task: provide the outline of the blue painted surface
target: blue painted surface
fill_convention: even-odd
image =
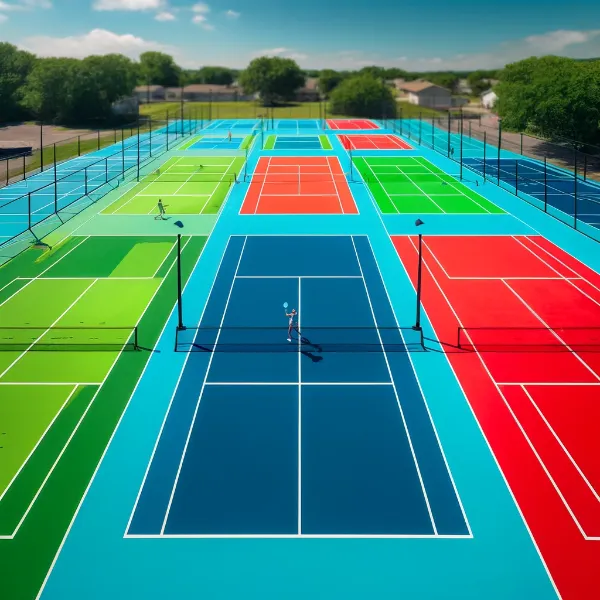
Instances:
[[[400,395],[439,531],[452,531],[450,515],[456,512],[440,490],[435,490],[427,462],[436,458],[416,446],[433,447],[422,427],[429,420],[436,427],[428,435],[438,437],[472,535],[460,538],[352,539],[135,539],[123,538],[184,362],[199,361],[187,376],[197,387],[182,394],[190,404],[169,438],[181,446],[156,451],[153,466],[162,452],[178,462],[198,396],[207,354],[173,354],[173,331],[178,317],[174,311],[133,397],[83,503],[41,598],[59,599],[87,597],[150,598],[178,597],[287,599],[326,598],[438,598],[457,597],[463,599],[556,598],[555,591],[496,464],[444,355],[436,353],[414,353],[407,357],[418,376],[427,406],[418,410]],[[385,230],[394,225],[398,234],[415,234],[410,220],[382,218],[362,185],[351,185],[361,215],[297,218],[272,216],[242,217],[238,214],[247,186],[235,186],[184,293],[187,324],[198,323],[205,304],[214,322],[222,308],[223,291],[218,302],[208,301],[223,253],[235,243],[235,235],[333,235],[329,248],[341,257],[339,236],[367,236],[395,314],[402,325],[412,322],[414,311],[414,290]],[[479,192],[514,216],[497,215],[498,234],[540,233],[598,271],[600,260],[597,244],[498,187],[486,184]],[[427,217],[422,234],[482,233],[494,233],[493,221],[446,216],[445,223]],[[318,396],[323,386],[315,386],[316,427],[327,422],[326,402],[340,402],[341,394]],[[173,480],[178,466],[177,462],[152,479],[150,472],[145,484],[156,494],[164,492],[155,482]],[[455,172],[455,162],[425,148],[420,148],[421,155],[447,172]],[[291,263],[283,255],[260,262],[279,275],[288,264],[304,264],[300,252]],[[247,246],[238,274],[259,274],[250,258],[252,246]],[[149,495],[144,501],[164,516],[165,506]],[[346,439],[333,418],[330,425],[340,443]],[[342,164],[348,164],[348,157],[338,144],[333,144]],[[139,520],[137,531],[153,531],[148,520]],[[251,151],[250,166],[269,152]],[[319,262],[329,262],[330,250],[322,245]],[[427,315],[423,314],[424,333],[432,334]],[[370,293],[376,288],[365,271]],[[222,285],[231,285],[231,273]],[[245,398],[261,395],[250,391]],[[328,439],[316,440],[326,447]],[[143,493],[136,509],[141,510]],[[167,485],[167,501],[172,485]]]

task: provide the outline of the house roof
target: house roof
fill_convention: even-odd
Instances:
[[[149,92],[161,91],[165,89],[163,86],[157,85],[139,85],[134,88],[135,93],[136,92],[144,92],[151,91]]]
[[[229,94],[238,90],[231,86],[222,85],[206,84],[192,84],[184,87],[184,93],[208,93],[212,92],[214,94]]]
[[[496,92],[492,89],[488,89],[480,94],[481,97],[485,96],[492,93],[497,96]]]
[[[423,80],[417,80],[415,81],[402,83],[400,86],[401,90],[410,92],[414,93],[418,93],[426,90],[432,88],[438,88],[446,91],[450,93],[447,89],[427,81]]]

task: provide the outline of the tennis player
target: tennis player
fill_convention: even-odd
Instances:
[[[164,216],[166,213],[165,207],[163,204],[161,199],[159,199],[157,205],[159,213],[157,217],[161,220],[164,220]]]
[[[297,312],[294,308],[290,313],[286,313],[286,317],[290,318],[289,319],[288,326],[288,336],[287,341],[290,342],[292,341],[291,337],[292,331],[296,331],[300,335],[297,323],[295,321],[297,318]]]
[[[228,142],[231,143],[232,139],[232,135],[231,131],[228,131]]]

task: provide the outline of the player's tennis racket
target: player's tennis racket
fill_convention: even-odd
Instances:
[[[289,305],[287,304],[289,303],[285,302],[283,304],[284,309],[287,310]]]

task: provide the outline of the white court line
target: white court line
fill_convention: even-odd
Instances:
[[[134,516],[152,464],[168,418],[189,358],[190,352],[186,356],[176,382],[160,428],[150,457],[147,464],[143,479],[138,491],[125,531],[125,536],[127,536],[132,521]],[[224,251],[221,254],[220,260],[205,303],[197,325],[201,323],[215,284],[218,277],[223,260],[228,250],[232,235],[230,236]],[[200,260],[202,252],[195,263],[192,273],[193,273]],[[168,323],[168,318],[161,333],[161,338]],[[183,293],[188,284],[189,278],[185,285]]]
[[[417,535],[401,534],[396,535],[392,534],[280,534],[161,534],[145,535],[129,534],[123,537],[130,539],[462,539],[472,539],[474,536],[456,535],[430,534]]]
[[[297,529],[299,536],[302,532],[302,387],[301,385],[302,381],[301,358],[302,360],[301,347],[301,317],[302,313],[301,306],[301,280],[299,277],[298,282],[298,370],[298,456],[298,471],[297,475],[298,479],[298,522]]]
[[[335,177],[331,163],[329,159],[330,157],[326,157],[327,159],[327,165],[329,169],[334,185],[336,191],[336,195],[340,208],[341,214],[345,214],[345,212],[341,201],[341,197],[339,191]],[[334,195],[326,194],[326,196],[332,196]],[[336,157],[332,157],[333,158],[338,158]],[[341,170],[341,164],[340,167]],[[339,165],[339,160],[338,163]]]
[[[206,382],[208,378],[215,353],[211,353],[194,413],[189,429],[185,444],[178,468],[161,528],[161,534],[164,534],[164,530],[167,523],[170,511],[187,451],[198,413],[198,411],[204,392]],[[221,331],[231,297],[236,279],[235,278],[239,269],[247,240],[245,238],[236,267],[223,313],[215,341],[217,346]]]
[[[587,486],[594,496],[597,502],[600,502],[600,496],[583,472],[577,462],[572,456],[539,407],[527,389],[523,386],[521,386],[524,392],[555,439],[571,463],[575,468]]]
[[[345,276],[309,275],[296,276],[292,275],[263,275],[256,276],[250,275],[239,275],[235,277],[238,279],[361,279],[361,276]]]
[[[557,493],[571,518],[583,537],[587,537],[585,533],[550,473],[541,459],[525,430],[507,401],[499,385],[495,380],[480,353],[475,349],[476,355],[507,409],[510,413],[523,436],[539,463],[548,479]],[[432,280],[444,298],[449,308],[452,312],[459,326],[465,327],[438,281],[427,263],[425,258],[423,263],[429,272]],[[537,544],[522,513],[521,514],[524,522],[530,533],[533,542],[538,549]],[[515,504],[522,512],[515,497],[511,490]],[[411,244],[417,252],[413,240],[409,238]],[[511,489],[507,479],[505,478],[506,483],[509,490]],[[540,552],[540,558],[546,567],[544,560]],[[549,578],[553,581],[549,571],[547,570]],[[504,474],[501,468],[499,467],[500,472]],[[493,453],[490,445],[490,451]]]
[[[485,441],[491,456],[496,464],[498,472],[500,473],[507,489],[526,529],[528,533],[532,543],[536,550],[539,558],[556,593],[558,598],[560,598],[560,594],[532,532],[513,491],[484,430],[472,406],[460,380],[450,360],[446,357],[448,364],[463,395],[466,400],[466,404],[470,410],[474,420],[478,427],[482,437]],[[453,306],[437,280],[428,264],[426,259],[422,259],[424,264],[438,290],[444,299],[459,324],[463,326]],[[480,355],[478,353],[478,357],[489,378],[496,387],[504,402],[506,401],[499,388],[497,383],[495,382]],[[417,255],[418,251],[413,240],[408,235],[408,240]],[[411,279],[404,264],[399,257],[399,261],[407,277]],[[435,336],[435,330],[432,324],[431,326]]]
[[[269,170],[271,163],[271,159],[270,155],[267,159],[267,164],[266,171],[263,176],[263,180],[261,184],[260,190],[257,197],[254,211],[254,215],[258,214],[257,213],[267,178],[267,174]],[[240,208],[240,215],[244,204],[246,200],[246,196]],[[260,163],[260,158],[259,161]],[[258,162],[257,165],[258,167]]]
[[[61,382],[63,381],[55,382],[41,382],[37,381],[35,382],[25,381],[21,382],[5,381],[0,381],[0,386],[63,386],[67,387],[78,386],[96,386],[101,385],[102,382]]]
[[[423,389],[410,353],[408,351],[407,356],[420,392],[422,400],[426,410],[447,472],[453,488],[454,493],[460,507],[464,522],[470,535],[472,535],[471,527],[454,479],[454,477],[441,442],[440,438]],[[396,325],[398,328],[401,336],[404,342],[404,335],[399,323],[382,273],[369,237],[367,235],[367,240],[375,261],[381,281],[383,285],[389,305],[392,311]],[[394,247],[394,252],[397,253]],[[388,234],[388,240],[390,239]]]
[[[594,371],[592,367],[588,365],[582,357],[576,352],[556,333],[555,329],[552,329],[522,297],[519,293],[512,288],[506,281],[502,281],[505,285],[516,297],[544,327],[548,328],[549,332],[569,350],[569,352],[600,382],[600,375]]]
[[[69,305],[49,327],[39,327],[44,330],[39,339],[43,338],[50,330],[53,327],[67,314],[97,281],[96,279],[93,279],[89,286],[87,286],[83,292]],[[37,339],[13,361],[0,375],[1,380],[14,366],[18,362],[22,359],[37,342]]]
[[[351,382],[347,381],[335,382],[272,382],[238,382],[234,381],[228,382],[207,382],[206,385],[209,386],[295,386],[299,385],[304,386],[390,386],[394,384],[391,382]]]
[[[40,436],[32,449],[8,484],[5,489],[0,495],[0,503],[12,485],[16,480],[47,434],[64,409],[68,404],[73,395],[77,389],[78,385],[76,383],[68,394],[64,402],[54,416],[44,431]],[[65,387],[69,387],[69,384],[60,384]]]
[[[405,432],[421,487],[424,499],[434,533],[437,534],[437,529],[420,469],[413,446],[411,436],[406,421],[392,373],[385,348],[383,343],[381,337],[367,285],[364,276],[364,274],[358,253],[355,244],[353,236],[351,236],[351,239],[356,258],[362,277],[363,284],[374,324],[377,328],[377,334],[390,379],[393,384],[393,389],[397,404],[403,424]]]
[[[537,386],[570,386],[568,387],[577,386],[589,386],[593,387],[596,386],[600,386],[600,383],[596,383],[590,382],[591,383],[573,382],[498,382],[498,385],[503,386],[524,386],[528,387]]]

